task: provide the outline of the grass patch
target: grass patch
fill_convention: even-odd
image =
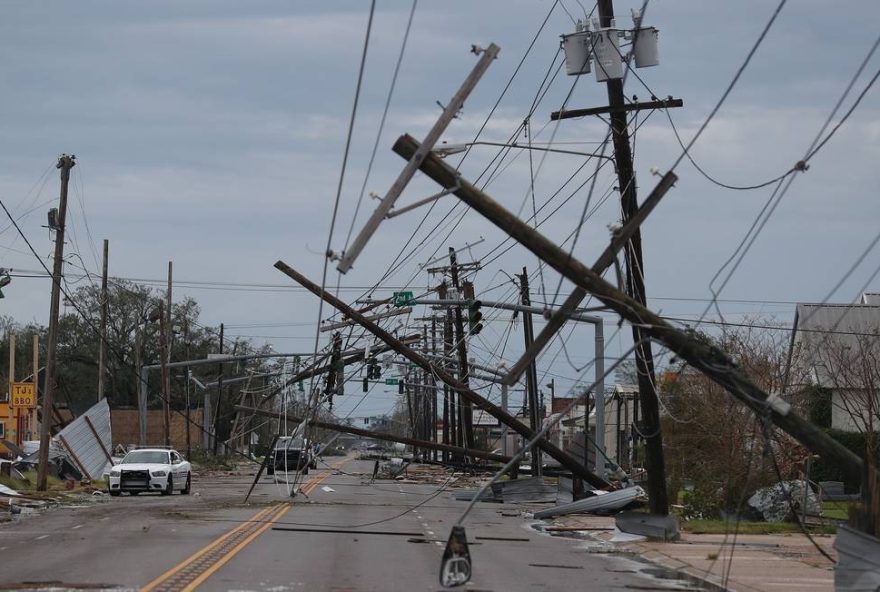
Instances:
[[[823,515],[824,517],[835,520],[848,520],[849,516],[849,507],[852,502],[846,502],[824,501],[821,502]]]
[[[24,480],[19,479],[12,477],[0,476],[0,484],[4,485],[22,494],[32,495],[36,493],[42,494],[45,492],[36,492],[37,474],[36,470],[23,473]],[[47,483],[47,492],[65,490],[65,486],[63,482],[56,477],[48,476]]]
[[[680,526],[681,530],[687,532],[695,534],[721,534],[732,533],[735,529],[741,534],[769,534],[800,533],[801,531],[798,525],[794,523],[783,522],[779,523],[743,521],[738,523],[721,520],[702,520],[683,521]],[[823,534],[836,534],[836,527],[832,525],[823,525],[809,527],[810,533]]]

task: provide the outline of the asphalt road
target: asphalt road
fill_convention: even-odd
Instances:
[[[348,460],[340,473],[325,466],[305,477],[300,489],[309,493],[289,499],[286,486],[263,479],[246,507],[241,501],[254,476],[227,476],[194,480],[193,495],[104,497],[95,505],[64,508],[0,526],[0,588],[110,588],[168,590],[363,591],[440,590],[438,575],[442,552],[451,527],[466,505],[433,484],[407,484],[386,480],[368,484],[372,463]],[[463,589],[474,591],[563,590],[639,590],[690,589],[687,584],[669,579],[647,565],[632,559],[589,552],[585,541],[548,536],[533,529],[525,518],[508,515],[515,506],[480,503],[465,522],[473,565],[473,581]]]

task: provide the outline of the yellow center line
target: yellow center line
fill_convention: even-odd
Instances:
[[[156,578],[140,589],[143,592],[149,592],[157,586],[170,578],[186,567],[242,530],[249,527],[254,523],[259,521],[270,512],[275,510],[278,506],[273,506],[265,508],[243,523],[218,538],[195,553],[185,560]]]
[[[264,509],[242,524],[220,537],[179,564],[152,581],[140,590],[144,592],[149,592],[162,585],[170,582],[177,574],[196,563],[207,554],[215,550],[236,535],[260,523],[262,524],[233,547],[216,558],[199,574],[180,589],[188,591],[194,590],[254,540],[267,530],[291,508],[290,502]],[[311,479],[303,485],[302,491],[307,494],[332,474],[330,471]],[[333,470],[338,470],[348,459],[347,457],[329,467]]]
[[[217,560],[207,569],[183,589],[183,592],[190,592],[196,589],[224,565],[254,540],[267,530],[290,509],[291,505],[286,502],[266,523]]]

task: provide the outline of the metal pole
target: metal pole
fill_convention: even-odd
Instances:
[[[42,408],[42,417],[37,484],[37,491],[45,491],[47,487],[50,435],[56,368],[56,350],[58,334],[58,322],[63,265],[64,237],[68,190],[70,171],[75,165],[75,156],[63,154],[59,159],[56,166],[60,171],[61,180],[60,199],[55,231],[56,230],[52,288],[51,292],[44,394]]]
[[[506,424],[502,423],[501,425],[502,451],[502,455],[509,456],[508,433],[509,428]],[[505,412],[509,412],[508,386],[502,382],[501,389],[501,407]]]
[[[97,397],[98,401],[104,398],[106,374],[107,321],[109,305],[108,298],[108,266],[109,242],[106,238],[103,242],[103,256],[102,273],[101,296],[101,312],[99,348]]]
[[[606,474],[605,465],[605,436],[606,430],[605,425],[604,362],[604,329],[602,321],[595,325],[595,353],[594,370],[596,378],[595,396],[596,434],[595,442],[596,450],[594,472],[604,478]]]
[[[447,127],[458,113],[467,98],[500,51],[499,47],[493,43],[487,48],[462,85],[446,106],[437,121],[426,136],[419,151],[413,155],[357,237],[347,248],[337,268],[343,274],[349,270],[367,242],[390,211],[399,196],[418,170],[423,159],[428,155]]]
[[[140,367],[139,378],[137,386],[138,399],[139,439],[139,445],[144,447],[147,443],[147,402],[148,370],[145,366],[140,365],[142,355],[143,341],[143,329],[140,325],[137,329],[135,348],[135,365]]]

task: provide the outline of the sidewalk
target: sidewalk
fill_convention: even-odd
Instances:
[[[644,559],[724,589],[740,592],[796,592],[801,591],[814,592],[833,591],[833,565],[819,553],[806,537],[800,534],[738,535],[734,543],[734,535],[698,534],[682,533],[681,540],[676,542],[658,542],[643,540],[637,542],[615,541],[630,535],[615,537],[614,518],[583,515],[570,515],[555,519],[555,526],[566,530],[581,529],[598,541],[603,541],[602,550],[636,554]],[[832,547],[835,536],[814,534],[814,539],[833,557],[837,556]]]

